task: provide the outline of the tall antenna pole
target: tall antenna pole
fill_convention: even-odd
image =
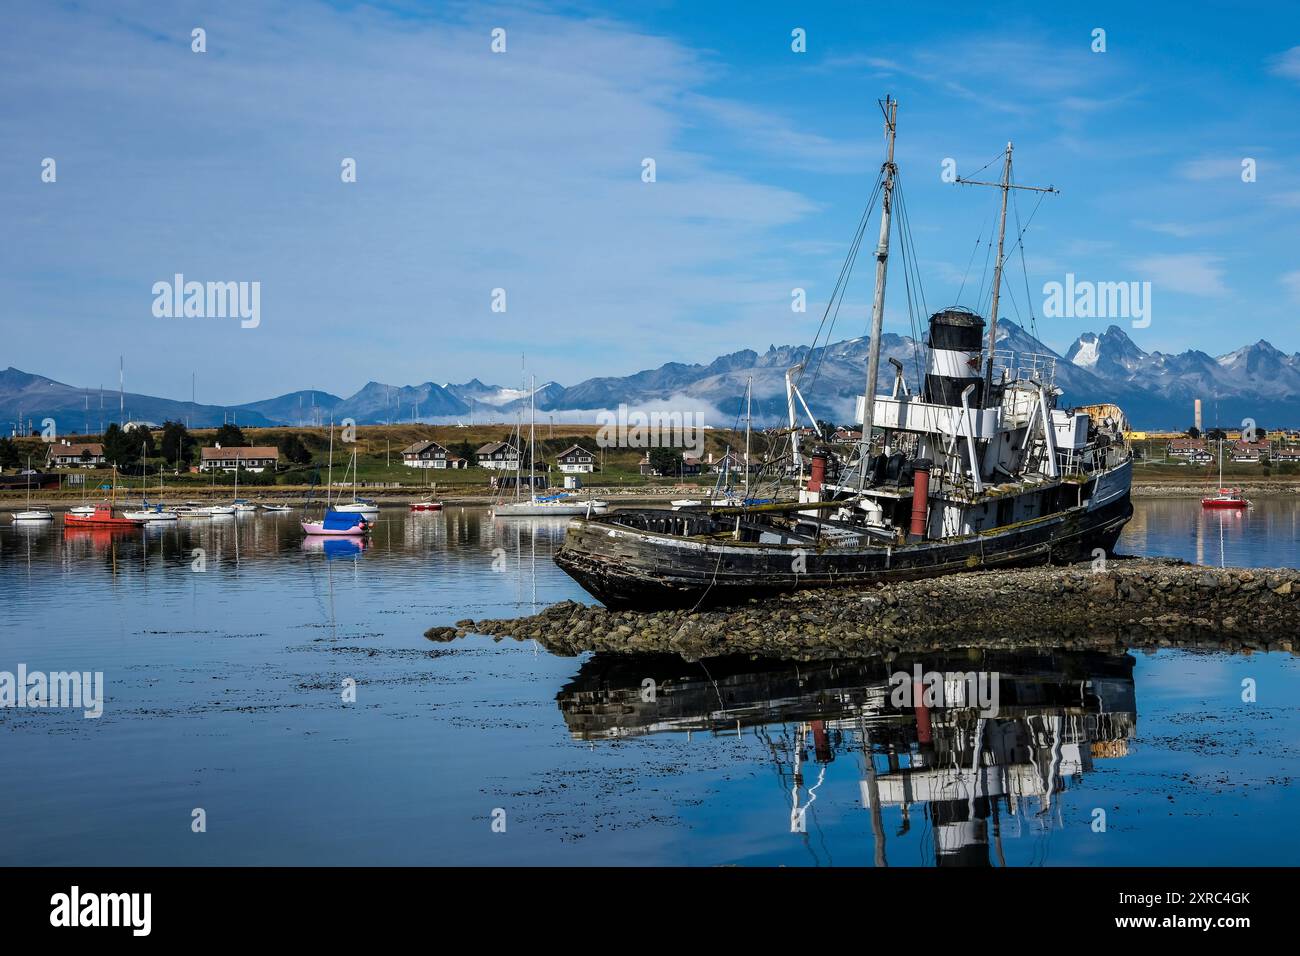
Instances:
[[[1003,173],[999,183],[980,182],[957,177],[955,182],[961,184],[993,186],[1001,190],[998,248],[992,291],[988,346],[988,356],[985,369],[983,406],[988,408],[991,400],[992,382],[1000,289],[1004,263],[1004,247],[1007,201],[1011,189],[1021,189],[1034,192],[1059,193],[1053,186],[1041,187],[1019,185],[1011,182],[1013,144],[1008,141],[1005,150]]]
[[[886,100],[880,104],[885,117],[887,152],[883,166],[882,207],[881,221],[876,256],[875,291],[872,310],[872,325],[869,348],[863,427],[861,440],[858,491],[864,488],[867,461],[873,424],[875,399],[878,383],[880,350],[887,271],[888,248],[892,210],[892,194],[896,172],[894,161],[894,148],[896,129],[897,102],[887,95]]]

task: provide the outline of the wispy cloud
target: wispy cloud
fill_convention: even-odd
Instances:
[[[1182,163],[1178,168],[1178,174],[1184,179],[1193,181],[1230,180],[1241,181],[1243,155],[1233,156],[1205,156]]]
[[[1268,63],[1270,72],[1276,75],[1291,79],[1300,80],[1300,46],[1294,46],[1286,51],[1271,58]]]
[[[796,120],[735,101],[688,93],[681,101],[684,107],[698,114],[716,128],[722,128],[739,137],[744,148],[761,151],[798,168],[825,171],[858,171],[879,161],[879,143],[875,141],[836,139],[823,135]]]
[[[1136,266],[1142,278],[1152,282],[1155,293],[1170,292],[1206,296],[1223,296],[1229,293],[1224,281],[1225,270],[1221,265],[1222,257],[1207,253],[1151,255],[1136,261]]]
[[[1286,289],[1291,300],[1300,304],[1300,270],[1295,270],[1283,274],[1280,278],[1281,285]]]
[[[767,149],[816,163],[847,163],[855,149],[695,90],[708,73],[696,53],[671,40],[612,23],[512,10],[506,54],[490,53],[487,20],[434,16],[409,20],[366,6],[345,10],[324,4],[235,6],[205,15],[171,15],[141,2],[104,10],[43,6],[0,37],[0,79],[9,96],[0,130],[25,150],[0,170],[0,198],[24,241],[7,243],[0,264],[8,316],[42,317],[43,323],[6,320],[7,347],[26,356],[45,354],[52,330],[74,330],[83,348],[51,357],[40,370],[75,381],[97,381],[121,341],[168,341],[168,367],[201,368],[211,355],[241,355],[229,373],[230,401],[265,397],[267,381],[350,390],[377,368],[399,381],[443,380],[465,370],[504,378],[526,350],[549,378],[586,378],[595,361],[609,369],[640,367],[649,341],[693,356],[731,345],[766,297],[788,312],[789,290],[772,288],[771,233],[809,215],[817,205],[795,191],[763,183],[690,147],[691,111],[740,130]],[[263,321],[255,345],[232,323],[154,319],[150,285],[177,272],[202,280],[260,280]],[[44,188],[30,168],[45,154],[59,160],[59,182]],[[314,358],[286,383],[282,359],[309,344]],[[175,388],[157,366],[137,375],[137,387]],[[208,53],[191,53],[188,24],[207,28]],[[357,183],[339,181],[344,157],[357,160]],[[491,312],[491,289],[507,290],[507,312]],[[641,181],[645,157],[657,163],[657,182]]]

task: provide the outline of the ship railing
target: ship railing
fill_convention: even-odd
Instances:
[[[993,381],[1010,384],[1035,382],[1044,385],[1054,384],[1057,357],[1051,355],[996,348],[993,352]],[[981,368],[986,368],[989,354],[986,349],[981,356]]]
[[[1092,442],[1079,449],[1058,449],[1056,455],[1058,469],[1062,475],[1076,474],[1081,475],[1088,475],[1106,470],[1110,465],[1112,444],[1107,442]]]

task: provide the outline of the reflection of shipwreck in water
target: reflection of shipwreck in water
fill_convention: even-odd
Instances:
[[[991,843],[1001,863],[1003,830],[1059,822],[1059,794],[1094,768],[1094,760],[1125,755],[1137,728],[1132,656],[1091,652],[1042,651],[961,656],[902,657],[804,663],[726,657],[693,664],[674,657],[595,656],[556,698],[569,730],[577,739],[600,740],[663,732],[743,733],[747,727],[764,742],[791,797],[791,832],[804,832],[807,812],[825,783],[827,769],[838,757],[858,762],[862,806],[871,813],[877,864],[885,864],[884,810],[897,809],[900,836],[911,828],[915,805],[923,805],[938,865],[987,865]]]

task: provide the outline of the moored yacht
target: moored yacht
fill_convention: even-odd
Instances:
[[[48,509],[40,508],[33,508],[31,502],[31,460],[29,455],[27,473],[28,477],[26,482],[27,490],[27,508],[14,514],[13,521],[18,522],[41,522],[53,520],[53,514]]]
[[[1219,467],[1219,487],[1215,495],[1203,497],[1201,502],[1203,508],[1216,509],[1244,509],[1250,506],[1241,489],[1223,487],[1223,454],[1222,439],[1220,439],[1218,451]]]

